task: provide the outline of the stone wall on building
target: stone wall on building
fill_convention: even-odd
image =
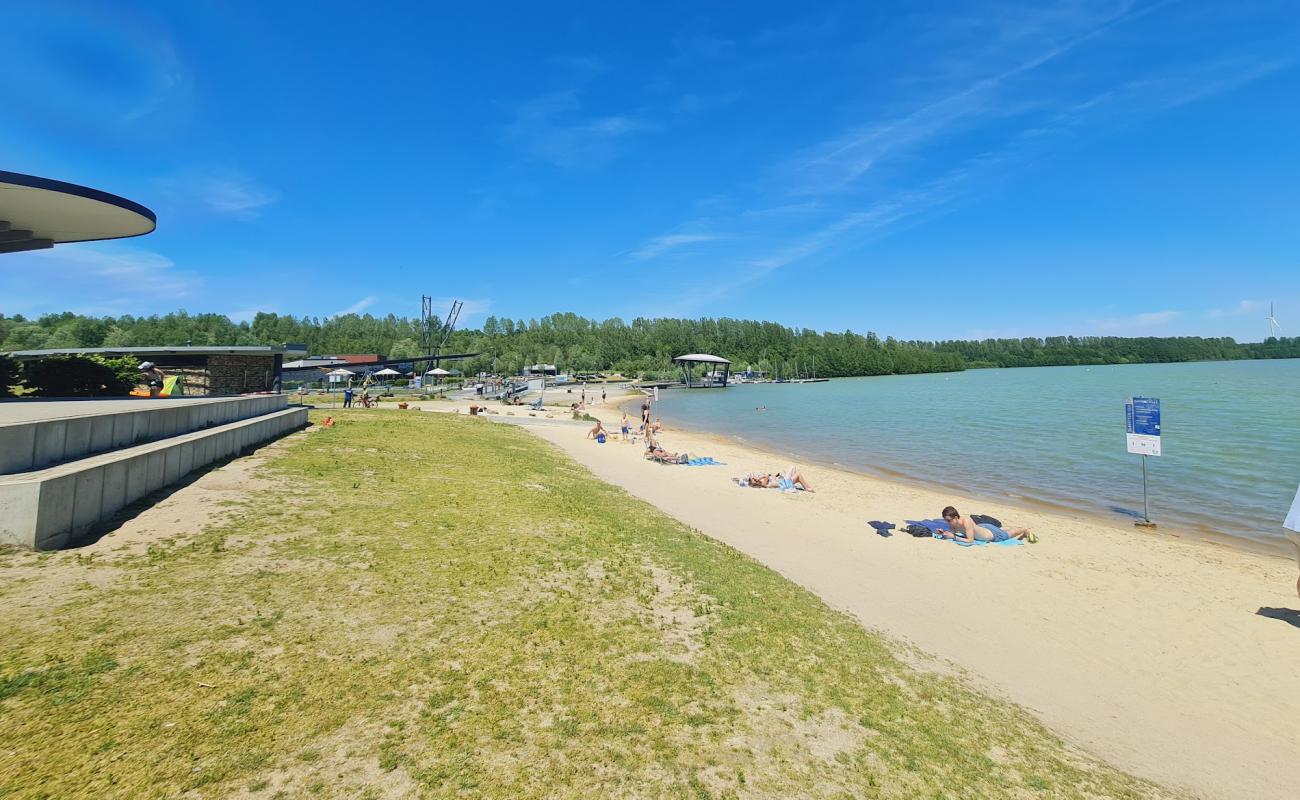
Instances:
[[[207,393],[213,395],[227,395],[251,392],[268,392],[273,390],[275,366],[275,355],[210,355],[208,359]]]

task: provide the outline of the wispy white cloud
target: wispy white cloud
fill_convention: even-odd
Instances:
[[[741,96],[739,92],[734,91],[712,94],[687,93],[678,98],[675,109],[684,114],[700,114],[729,106],[737,102]]]
[[[506,129],[506,139],[522,149],[531,157],[567,168],[600,166],[617,157],[625,138],[653,127],[635,114],[592,115],[585,112],[576,90],[566,90],[537,97],[516,108],[513,122]]]
[[[647,260],[655,258],[671,251],[691,245],[718,240],[726,237],[708,234],[670,234],[654,237],[640,247],[630,253],[630,257],[635,260]]]
[[[557,64],[568,69],[581,76],[597,75],[606,71],[608,67],[604,60],[597,56],[590,54],[569,54],[555,56],[552,60]]]
[[[1089,320],[1087,325],[1097,332],[1135,334],[1148,333],[1162,329],[1184,316],[1184,312],[1173,310],[1140,313],[1135,315]]]
[[[905,114],[886,121],[867,123],[815,146],[796,159],[792,168],[805,177],[805,191],[816,193],[841,190],[851,184],[883,160],[896,157],[986,116],[1005,114],[1009,100],[1000,94],[1005,86],[1106,32],[1132,13],[1132,2],[1097,10],[1086,5],[1069,17],[1063,17],[1057,9],[1045,8],[1026,18],[1005,23],[1011,27],[996,37],[1030,50],[1018,63],[981,76],[988,66],[982,63],[968,65],[969,73],[953,77],[957,88]]]
[[[493,304],[493,300],[482,298],[465,298],[435,297],[431,300],[435,313],[441,318],[449,311],[454,301],[460,300],[463,304],[457,325],[462,326],[471,320],[486,316]]]
[[[376,303],[379,298],[373,295],[369,295],[360,299],[343,310],[337,312],[332,316],[343,316],[351,314],[359,314]]]
[[[203,277],[178,267],[170,258],[154,251],[120,243],[81,243],[9,255],[0,272],[0,296],[6,313],[38,313],[68,310],[94,314],[150,313],[199,294],[204,285]]]
[[[1208,311],[1207,316],[1213,318],[1253,315],[1258,314],[1262,316],[1267,314],[1269,306],[1267,302],[1259,300],[1241,300],[1235,306],[1228,308],[1215,308]]]
[[[179,205],[192,207],[204,212],[246,220],[255,219],[265,207],[277,201],[280,196],[278,192],[265,186],[241,170],[214,168],[190,168],[158,180],[159,189],[171,200]]]
[[[90,282],[113,294],[118,293],[153,299],[173,299],[191,296],[203,285],[203,279],[191,273],[176,270],[173,260],[156,252],[126,245],[84,243],[71,246],[60,246],[32,254],[36,257],[48,262],[48,275],[54,276],[65,285],[70,282]]]
[[[693,30],[678,33],[673,39],[673,44],[678,60],[711,60],[725,57],[736,51],[737,43],[732,39],[707,33],[702,31]]]
[[[723,298],[783,268],[837,248],[860,246],[975,198],[1037,162],[1069,148],[1079,136],[1105,134],[1257,81],[1292,65],[1294,60],[1267,51],[1199,58],[1190,63],[1146,62],[1125,70],[1090,69],[1087,81],[1061,82],[1062,69],[1045,69],[1068,58],[1096,61],[1114,39],[1123,39],[1125,26],[1169,6],[1163,2],[1138,4],[1129,0],[1082,0],[1072,3],[1031,8],[1029,14],[988,17],[976,26],[960,20],[942,35],[971,42],[961,57],[941,69],[943,80],[917,83],[928,88],[905,94],[923,97],[914,108],[857,124],[793,155],[773,170],[762,205],[710,221],[733,231],[763,251],[739,252],[723,264],[721,280],[711,273],[698,292],[684,292],[682,314]],[[1098,326],[1145,328],[1167,324],[1173,319],[1160,312],[1151,317],[1094,321]],[[935,19],[934,28],[950,23]]]

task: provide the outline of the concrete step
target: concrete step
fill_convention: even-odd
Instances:
[[[287,407],[287,395],[256,395],[226,398],[96,399],[72,400],[20,400],[0,403],[0,476],[24,473],[78,460],[87,456],[163,439],[273,412]]]
[[[11,544],[42,550],[58,549],[74,542],[129,504],[176,481],[191,472],[307,425],[307,408],[295,407],[91,456],[76,461],[14,475],[0,475],[0,545]]]

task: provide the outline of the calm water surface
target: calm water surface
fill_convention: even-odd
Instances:
[[[1176,364],[976,370],[953,374],[842,379],[820,384],[740,385],[723,390],[663,391],[655,413],[683,427],[726,434],[808,459],[955,487],[974,494],[1050,503],[1078,510],[1133,517],[1142,515],[1141,458],[1126,453],[1124,402],[1129,395],[1159,397],[1162,404],[1163,457],[1148,459],[1152,520],[1169,526],[1220,533],[1281,547],[1281,524],[1300,481],[1300,359]],[[938,509],[918,509],[917,515],[938,516]]]

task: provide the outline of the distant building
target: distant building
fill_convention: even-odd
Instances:
[[[282,346],[178,346],[173,347],[117,347],[52,349],[15,351],[9,354],[14,359],[24,361],[64,355],[96,355],[108,357],[129,357],[136,360],[153,362],[169,376],[181,376],[185,395],[222,396],[261,392],[280,392],[285,354],[300,358],[306,352],[289,350]]]
[[[341,359],[333,358],[307,358],[285,363],[283,366],[283,370],[294,370],[336,366],[347,363]]]
[[[376,354],[338,354],[334,355],[326,356],[322,358],[334,359],[346,364],[359,365],[365,365],[376,364],[381,361],[385,360],[384,356]]]

